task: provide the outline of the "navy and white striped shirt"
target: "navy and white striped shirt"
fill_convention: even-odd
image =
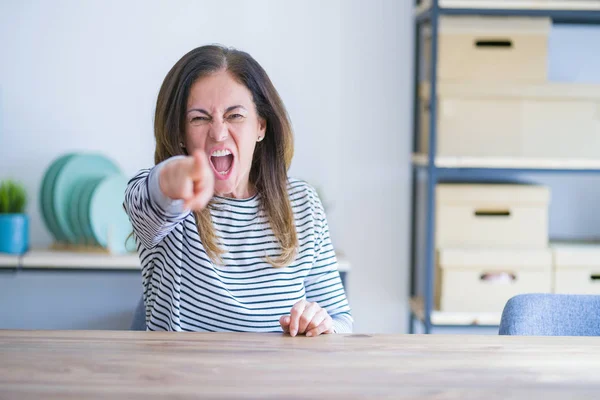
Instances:
[[[183,209],[181,200],[170,200],[159,190],[158,173],[164,162],[150,170],[142,170],[129,182],[125,195],[125,208],[133,226],[139,256],[141,260],[147,330],[199,331],[282,332],[278,318],[289,313],[292,306],[301,299],[317,303],[332,316],[335,331],[339,333],[351,333],[353,321],[337,267],[337,261],[330,238],[325,213],[315,190],[303,181],[289,179],[288,192],[292,204],[299,244],[297,257],[288,267],[274,268],[264,260],[266,256],[278,256],[280,251],[264,212],[260,208],[260,195],[242,200],[219,197],[214,198],[214,207],[211,211],[212,220],[223,249],[223,265],[214,264],[205,253],[192,212]]]

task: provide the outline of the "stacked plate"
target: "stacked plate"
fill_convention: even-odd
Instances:
[[[99,154],[71,153],[60,157],[53,162],[45,173],[40,191],[40,205],[44,222],[58,243],[74,245],[101,246],[114,253],[123,253],[132,250],[132,242],[126,240],[133,229],[122,206],[127,180],[113,161]]]

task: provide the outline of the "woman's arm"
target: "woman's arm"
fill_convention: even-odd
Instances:
[[[304,281],[306,299],[299,300],[292,308],[289,315],[285,315],[280,318],[280,323],[284,332],[288,332],[293,336],[304,333],[308,336],[317,336],[323,333],[352,333],[353,321],[350,309],[337,267],[337,261],[334,249],[330,238],[328,226],[324,209],[315,190],[310,188],[308,196],[313,203],[314,233],[315,258],[311,269]]]
[[[182,200],[173,200],[169,198],[160,191],[158,179],[160,171],[168,160],[151,169],[140,171],[134,178],[129,181],[125,194],[124,206],[132,224],[135,235],[146,249],[152,249],[180,222],[186,217],[189,211],[184,209]]]
[[[323,211],[320,223],[321,228],[320,235],[316,239],[316,260],[310,272],[305,279],[306,301],[317,303],[321,308],[326,310],[328,315],[333,319],[333,330],[337,333],[352,333],[353,325],[353,320],[350,309],[337,267],[338,267],[336,256],[330,237],[327,222]]]
[[[143,170],[129,181],[125,194],[124,208],[130,219],[136,236],[146,249],[152,249],[180,223],[189,213],[191,209],[203,209],[213,195],[214,178],[204,154],[194,154],[194,156],[177,156],[164,161],[150,170]]]

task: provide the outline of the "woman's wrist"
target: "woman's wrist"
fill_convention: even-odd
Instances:
[[[164,189],[164,182],[161,183],[162,172],[163,172],[166,165],[185,156],[175,156],[164,161],[155,166],[150,172],[148,182],[148,187],[151,200],[161,208],[162,210],[171,214],[178,214],[184,211],[183,203],[184,201],[180,199],[173,199],[169,197]]]

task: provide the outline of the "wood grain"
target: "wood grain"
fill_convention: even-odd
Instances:
[[[597,399],[600,392],[600,338],[550,338],[486,336],[330,335],[313,338],[287,336],[278,334],[214,334],[92,331],[0,331],[0,399],[116,399],[182,398],[303,399],[362,398],[426,399]]]

